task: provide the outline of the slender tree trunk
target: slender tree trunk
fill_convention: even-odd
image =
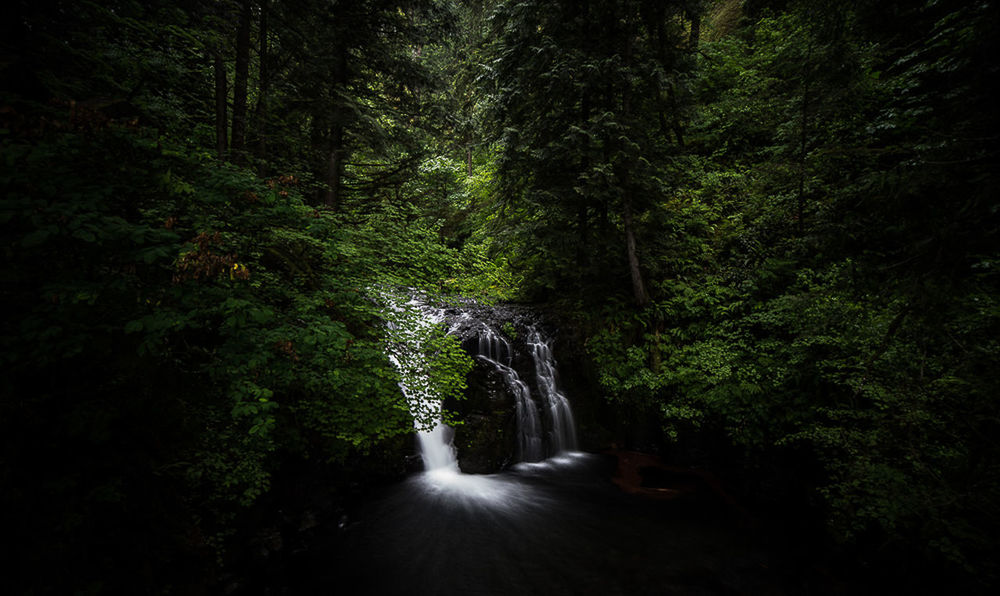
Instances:
[[[320,102],[315,102],[310,116],[309,129],[309,142],[310,154],[317,157],[314,166],[318,180],[325,180],[326,161],[329,156],[330,117],[328,112],[320,106]],[[323,185],[317,185],[314,197],[315,202],[325,204],[327,200],[328,189]]]
[[[649,304],[649,297],[646,291],[642,277],[638,256],[633,215],[633,191],[629,164],[623,164],[619,179],[622,190],[623,221],[626,240],[627,257],[635,304],[641,308]],[[626,84],[622,92],[622,111],[626,124],[631,126],[631,88]],[[633,44],[635,32],[630,23],[626,33],[624,63],[627,68],[631,68]]]
[[[339,209],[342,193],[343,155],[343,126],[339,124],[334,124],[331,135],[326,177],[328,187],[325,193],[324,201],[327,206],[335,210]]]
[[[806,92],[808,91],[808,84],[806,84],[801,105],[801,114],[802,122],[800,132],[799,165],[799,176],[797,193],[796,208],[797,225],[799,237],[804,234],[804,218],[805,166],[807,135],[807,129],[806,122],[808,105]]]
[[[241,151],[245,147],[247,115],[247,104],[250,52],[250,31],[251,9],[250,0],[242,0],[237,30],[234,87],[231,149],[235,152]]]
[[[676,89],[672,80],[667,87],[667,108],[670,112],[669,123],[664,113],[662,96],[658,98],[661,106],[658,114],[660,127],[664,137],[668,136],[668,130],[673,133],[677,146],[685,148],[684,131],[676,97]],[[673,69],[671,56],[673,45],[672,39],[667,33],[666,22],[664,18],[665,13],[661,11],[656,13],[655,29],[656,47],[658,59],[665,71],[670,73]],[[689,39],[689,45],[695,37],[700,35],[700,20],[692,18],[692,27]]]
[[[221,50],[215,49],[214,56],[215,100],[216,151],[219,159],[225,159],[228,148],[228,140],[227,129],[228,125],[227,104],[227,74]]]
[[[690,50],[694,50],[698,47],[700,39],[701,23],[701,16],[700,11],[694,10],[688,10],[688,17],[691,23],[689,33],[688,46]]]
[[[324,204],[335,210],[339,209],[342,196],[342,186],[343,168],[345,148],[344,143],[345,121],[345,110],[338,104],[341,100],[338,93],[346,83],[346,51],[341,49],[334,67],[333,78],[334,99],[333,120],[330,133],[329,153],[326,177],[327,187],[324,198]]]
[[[688,46],[689,50],[693,51],[697,50],[700,41],[701,23],[701,13],[698,7],[688,11],[688,16],[691,23],[689,33]],[[673,115],[673,129],[678,145],[682,148],[686,147],[683,136],[683,129],[680,121],[679,116],[674,85],[671,83],[669,93]]]
[[[679,109],[676,97],[675,87],[672,81],[667,89],[671,113],[671,129],[675,137],[675,139],[679,147],[684,148],[685,144],[683,133],[683,127],[679,118]]]
[[[577,208],[577,228],[578,238],[577,253],[578,279],[583,279],[583,273],[590,263],[589,220],[588,198],[582,193],[577,193],[576,199],[580,202]],[[591,111],[590,88],[584,87],[581,91],[580,101],[579,126],[586,130],[590,130],[589,122]],[[591,40],[591,32],[592,14],[589,0],[580,0],[578,8],[580,14],[584,15],[583,24],[583,40]],[[590,145],[588,136],[584,135],[581,142],[580,153],[581,157],[579,175],[587,175],[591,168]],[[581,282],[581,287],[586,285]]]
[[[587,197],[578,194],[579,203],[577,214],[578,223],[577,224],[579,237],[577,251],[577,263],[579,267],[584,268],[590,263],[589,252],[590,247],[589,238],[589,219]],[[584,135],[580,152],[582,156],[580,164],[580,173],[585,175],[590,172],[591,164],[589,136]],[[589,93],[584,89],[581,99],[580,125],[589,131],[589,121],[591,109]]]
[[[257,134],[256,157],[261,161],[265,160],[267,153],[266,141],[267,137],[266,122],[266,103],[269,89],[268,48],[268,20],[269,0],[261,0],[261,10],[259,28],[259,69],[260,77],[259,92],[255,112],[255,126]]]
[[[625,188],[623,202],[623,217],[625,230],[628,261],[634,299],[638,307],[645,307],[649,302],[649,297],[644,285],[637,252],[632,211],[632,199],[630,190]]]
[[[804,236],[804,204],[806,164],[808,133],[808,115],[811,69],[809,65],[812,53],[812,43],[810,42],[807,51],[807,55],[803,69],[803,86],[800,110],[800,130],[799,157],[799,175],[796,205],[797,227],[799,236]]]

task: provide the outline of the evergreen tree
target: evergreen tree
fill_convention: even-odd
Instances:
[[[502,2],[493,17],[495,36],[491,66],[495,134],[500,150],[498,175],[504,204],[522,230],[532,238],[531,246],[519,245],[519,256],[543,286],[581,289],[607,278],[631,286],[634,304],[645,306],[649,301],[639,242],[642,223],[658,196],[669,191],[666,157],[677,148],[655,124],[657,116],[677,122],[677,106],[663,102],[685,66],[679,4],[625,0],[618,2]]]

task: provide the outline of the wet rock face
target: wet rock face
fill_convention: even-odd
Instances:
[[[515,436],[516,432],[515,407],[513,396],[508,392],[504,379],[497,373],[496,368],[477,358],[475,365],[467,380],[468,386],[464,400],[446,404],[447,408],[455,413],[461,424],[455,426],[454,444],[457,450],[460,469],[467,473],[494,473],[515,462],[516,452]]]
[[[519,461],[541,459],[545,454],[545,432],[538,421],[535,429],[525,428],[525,419],[542,421],[541,405],[536,380],[537,374],[530,347],[527,343],[531,330],[540,325],[537,315],[528,309],[508,306],[482,307],[471,305],[446,310],[446,317],[452,334],[459,338],[464,349],[474,358],[475,364],[467,379],[465,399],[446,402],[445,407],[459,423],[455,427],[454,441],[461,470],[466,473],[495,473]]]

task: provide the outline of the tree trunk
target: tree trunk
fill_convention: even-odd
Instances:
[[[257,137],[256,154],[258,160],[263,161],[266,157],[266,140],[267,136],[265,116],[266,109],[265,104],[268,96],[269,86],[268,51],[268,18],[269,0],[261,0],[261,11],[259,27],[259,70],[260,76],[259,91],[254,118]]]
[[[691,23],[690,27],[688,43],[689,49],[693,50],[697,49],[700,40],[701,20],[701,14],[697,10],[688,12],[688,17]]]
[[[236,43],[236,56],[234,82],[233,113],[231,147],[234,152],[243,151],[246,137],[247,103],[250,51],[250,31],[251,9],[250,0],[242,0],[238,24]]]
[[[644,286],[639,263],[633,222],[631,198],[631,191],[627,188],[624,193],[623,204],[623,213],[629,269],[631,278],[634,299],[637,306],[644,307],[649,303],[649,297]]]
[[[577,254],[577,265],[582,269],[587,267],[590,261],[589,256],[590,245],[589,240],[589,224],[588,201],[586,195],[578,194],[577,198],[579,202],[577,214],[578,241]],[[581,156],[580,167],[580,174],[584,175],[589,174],[591,167],[589,136],[584,135],[581,144],[580,152]],[[585,89],[581,95],[580,108],[580,125],[586,129],[590,130],[589,121],[591,110],[589,94]]]
[[[341,48],[333,70],[333,95],[334,107],[332,111],[332,125],[330,131],[329,153],[326,176],[327,188],[324,195],[324,204],[335,210],[339,209],[342,196],[342,184],[344,157],[345,110],[338,104],[342,101],[340,92],[346,83],[346,51]]]
[[[343,126],[339,124],[334,124],[331,134],[329,156],[328,158],[326,179],[328,187],[325,193],[324,202],[327,206],[335,210],[339,209],[342,192],[343,154]]]
[[[629,270],[632,283],[633,295],[636,305],[642,308],[648,304],[649,298],[644,285],[639,264],[634,227],[632,208],[633,189],[631,182],[631,174],[628,164],[621,164],[622,169],[618,176],[622,190],[623,219]],[[631,70],[633,45],[635,33],[631,22],[627,20],[627,25],[624,56],[624,66]],[[631,101],[632,89],[627,83],[622,91],[622,109],[624,120],[628,125],[635,126],[631,121]]]
[[[589,243],[588,239],[589,231],[588,210],[586,204],[582,203],[577,208],[577,227],[578,235],[577,258],[577,266],[581,268],[586,268],[589,264],[589,255],[588,253]]]
[[[685,143],[683,133],[683,127],[679,118],[679,109],[675,91],[675,86],[672,81],[667,88],[668,97],[670,104],[670,108],[672,116],[671,121],[671,129],[675,137],[678,147],[685,148]]]
[[[220,50],[216,49],[214,55],[215,99],[216,150],[219,159],[225,159],[228,147],[227,130],[228,125],[227,108],[227,75],[224,61]]]
[[[689,32],[688,45],[689,50],[695,51],[699,45],[701,28],[701,10],[696,1],[693,8],[689,5],[687,11],[687,16],[691,23]],[[679,113],[674,84],[671,83],[668,91],[673,115],[672,120],[672,127],[678,146],[684,148],[683,128],[679,119]]]
[[[807,48],[807,56],[803,67],[802,86],[802,95],[800,109],[800,116],[799,163],[799,175],[796,205],[797,228],[799,237],[804,236],[804,203],[806,168],[806,161],[808,142],[808,115],[811,69],[809,65],[811,60],[812,52],[812,42]]]
[[[806,82],[801,104],[801,126],[800,130],[799,167],[798,186],[796,200],[796,213],[798,233],[800,237],[804,235],[804,204],[806,157],[807,129],[806,121],[808,105],[807,100],[808,85]]]

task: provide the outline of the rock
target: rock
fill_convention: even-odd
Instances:
[[[492,366],[478,360],[467,381],[468,385],[465,399],[458,402],[446,404],[456,415],[460,423],[455,426],[454,444],[457,450],[460,469],[467,473],[495,473],[514,462],[515,452],[514,401],[507,389],[503,380]]]
[[[617,457],[617,468],[611,480],[627,493],[655,499],[669,499],[685,496],[711,497],[731,508],[742,511],[742,507],[722,486],[718,479],[707,471],[681,467],[667,464],[658,456],[638,452],[614,449],[606,452]]]

